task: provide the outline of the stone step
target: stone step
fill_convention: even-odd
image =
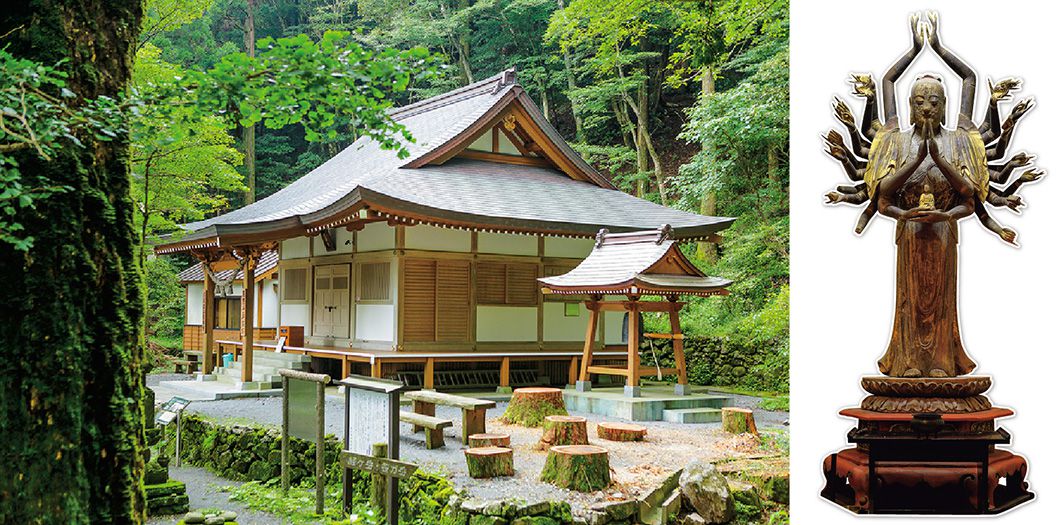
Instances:
[[[237,382],[242,381],[242,372],[240,367],[230,367],[228,368],[219,368],[214,372],[219,380],[229,380]],[[282,377],[277,373],[269,373],[259,372],[256,367],[255,371],[252,375],[252,379],[256,382],[262,382],[280,385],[282,381]]]
[[[663,420],[668,422],[679,423],[707,423],[720,422],[722,417],[720,408],[707,408],[663,409]]]

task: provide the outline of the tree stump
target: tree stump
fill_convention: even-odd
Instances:
[[[515,424],[530,427],[537,427],[541,426],[546,416],[555,415],[567,415],[561,390],[556,388],[533,387],[515,389],[504,415],[499,419],[508,424]]]
[[[464,451],[470,477],[478,479],[514,475],[513,452],[510,448],[488,446],[467,449]]]
[[[469,435],[469,447],[473,448],[484,447],[505,447],[510,448],[511,439],[509,434],[483,433]]]
[[[732,407],[722,407],[722,427],[724,431],[735,434],[750,433],[757,436],[758,434],[752,410],[748,409]]]
[[[588,445],[588,436],[586,422],[586,418],[575,416],[554,415],[545,417],[543,433],[538,445],[538,450],[545,450],[555,446],[578,445]]]
[[[647,433],[647,428],[643,426],[634,424],[606,422],[603,422],[597,425],[598,435],[600,438],[612,441],[640,441],[644,439]]]
[[[589,445],[571,445],[569,446],[555,446],[550,448],[541,476],[541,481],[551,483],[559,487],[584,492],[600,490],[607,487],[611,482],[608,455],[608,451],[601,447]]]

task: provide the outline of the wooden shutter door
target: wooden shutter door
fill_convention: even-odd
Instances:
[[[437,342],[468,342],[470,338],[470,261],[437,261]]]
[[[436,285],[436,266],[434,261],[421,259],[406,259],[404,266],[404,278],[403,287],[401,291],[404,314],[403,334],[406,342],[433,342],[435,337]]]

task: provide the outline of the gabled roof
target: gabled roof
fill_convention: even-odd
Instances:
[[[671,238],[672,230],[668,224],[656,230],[617,234],[600,231],[594,249],[578,266],[566,274],[538,279],[544,286],[543,292],[560,294],[627,295],[656,295],[660,296],[679,295],[723,295],[729,292],[724,288],[731,284],[732,280],[707,276],[688,260],[679,249],[677,243]]]
[[[263,252],[255,268],[255,281],[260,281],[275,271],[279,259],[278,252],[274,250],[268,250]],[[201,263],[196,263],[186,268],[178,274],[179,279],[182,284],[198,282],[203,282],[204,278],[203,268]],[[243,273],[242,269],[237,270],[233,269],[216,272],[219,279],[225,280],[230,279],[235,271],[235,280],[243,279]]]
[[[316,234],[321,230],[365,220],[389,220],[396,223],[434,225],[482,230],[576,236],[590,236],[603,226],[616,231],[644,230],[665,222],[673,225],[677,239],[703,239],[729,226],[734,219],[702,216],[665,207],[624,194],[574,152],[546,120],[509,70],[471,85],[391,111],[390,115],[409,130],[416,142],[405,144],[411,156],[401,160],[395,151],[384,150],[364,136],[322,165],[269,197],[216,217],[183,226],[189,233],[179,240],[156,248],[158,253],[243,245]],[[541,148],[540,160],[549,167],[520,165],[453,157],[480,135],[514,114]]]

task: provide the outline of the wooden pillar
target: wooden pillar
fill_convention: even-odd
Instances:
[[[345,378],[349,377],[350,375],[351,362],[348,357],[344,357],[342,361],[342,377]]]
[[[371,360],[371,377],[376,378],[382,378],[382,361],[378,359]]]
[[[572,357],[570,361],[569,369],[568,374],[568,384],[574,386],[579,378],[579,372],[578,357]]]
[[[500,369],[500,387],[505,388],[510,387],[510,357],[503,357],[501,362]]]
[[[242,345],[242,357],[241,382],[253,382],[253,365],[255,294],[254,273],[258,256],[257,252],[248,251],[244,252],[245,262],[243,269],[244,276],[242,286],[242,307],[241,311]]]
[[[680,305],[675,302],[671,302],[671,309],[669,313],[669,318],[672,337],[672,344],[678,376],[678,385],[688,385],[685,356],[683,346],[683,336],[680,325],[679,316]]]
[[[600,310],[596,301],[586,301],[586,306],[589,311],[589,319],[587,325],[579,380],[585,382],[590,381],[588,369],[591,365],[592,361],[592,353],[595,342],[596,331]]]
[[[628,348],[627,359],[627,387],[635,388],[639,386],[639,370],[640,366],[639,353],[639,342],[641,327],[640,327],[639,304],[637,300],[632,300],[627,307],[629,314],[627,337]]]
[[[428,390],[432,390],[435,388],[434,385],[435,373],[434,375],[435,363],[435,358],[427,358],[425,363],[424,370],[424,389]]]
[[[216,321],[215,284],[207,271],[210,263],[203,261],[204,284],[203,291],[203,317],[202,321],[204,330],[203,365],[202,372],[204,375],[213,373],[215,365],[214,340],[214,328]]]

